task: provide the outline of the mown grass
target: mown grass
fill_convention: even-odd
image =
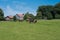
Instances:
[[[30,23],[23,21],[25,22],[0,22],[0,40],[60,40],[60,20],[40,20],[36,23]]]

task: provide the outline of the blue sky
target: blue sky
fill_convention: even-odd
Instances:
[[[16,14],[29,12],[35,15],[36,15],[36,11],[38,7],[38,6],[45,5],[54,5],[59,2],[60,2],[60,0],[0,0],[0,8],[2,8],[4,12],[5,16],[10,15],[15,15]]]

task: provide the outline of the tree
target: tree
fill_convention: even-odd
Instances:
[[[47,18],[47,19],[51,17],[52,17],[52,15],[50,11],[53,9],[53,6],[48,6],[50,5],[46,6],[39,6],[37,10],[37,17],[40,18],[41,17],[43,19]],[[49,15],[49,16],[48,17],[48,15]]]
[[[29,12],[27,12],[24,16],[24,20],[26,20],[29,15]]]
[[[42,17],[42,13],[41,12],[37,12],[36,19],[41,19]]]
[[[55,5],[55,9],[56,8],[60,9],[60,3],[58,3]]]
[[[55,14],[56,19],[60,19],[60,3],[57,3],[54,7],[54,8],[56,15]]]
[[[42,19],[44,18],[44,12],[43,14],[44,10],[44,7],[46,6],[39,6],[37,10],[37,16],[36,14],[37,19],[43,18]]]
[[[29,14],[30,17],[34,19],[36,17],[32,14]]]
[[[15,21],[17,21],[16,16],[14,16],[13,19]]]
[[[28,12],[27,12],[24,17],[25,21],[28,17],[34,18],[34,15]]]
[[[0,7],[0,21],[4,20],[4,13],[2,9]]]
[[[56,9],[54,9],[58,15],[59,13],[60,15],[60,3],[57,3],[54,7]]]

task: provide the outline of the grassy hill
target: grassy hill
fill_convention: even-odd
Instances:
[[[38,21],[38,22],[34,24],[35,23],[22,22],[0,22],[0,40],[60,40],[60,20],[42,20]]]

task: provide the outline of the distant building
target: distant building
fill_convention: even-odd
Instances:
[[[6,16],[5,19],[7,21],[13,20],[13,16],[11,14],[10,16]]]
[[[18,20],[23,21],[24,19],[24,14],[16,14],[17,21]]]

